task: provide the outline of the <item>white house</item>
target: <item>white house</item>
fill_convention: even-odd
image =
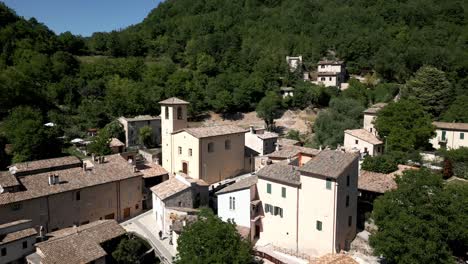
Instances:
[[[261,228],[255,228],[255,224],[259,219],[259,208],[256,206],[259,205],[258,197],[256,191],[257,176],[249,176],[238,181],[216,192],[217,198],[218,216],[225,221],[231,220],[235,222],[240,233],[253,239],[259,234]]]
[[[341,85],[345,80],[345,69],[343,61],[333,60],[322,60],[318,62],[317,73],[317,78],[313,83],[319,84],[323,84],[325,86],[332,86],[341,87]]]
[[[275,151],[276,145],[278,138],[278,134],[271,132],[267,131],[263,128],[255,128],[252,126],[250,126],[249,132],[245,134],[245,139],[246,155],[249,156],[251,155],[256,156],[258,155],[261,156],[271,153]]]
[[[29,254],[34,252],[35,248],[34,245],[36,242],[38,232],[33,228],[31,220],[22,219],[0,225],[0,263],[8,263],[16,261],[22,263],[23,258]]]
[[[461,147],[468,147],[468,123],[460,123],[438,122],[433,122],[433,124],[436,128],[436,136],[429,141],[435,149],[443,148],[452,149],[457,149]]]
[[[344,130],[344,149],[349,152],[359,152],[363,158],[366,154],[367,155],[375,156],[383,154],[384,150],[384,142],[379,138],[378,133],[374,126],[374,122],[376,118],[377,114],[382,108],[387,105],[384,103],[379,103],[372,106],[364,111],[363,128],[359,129]]]

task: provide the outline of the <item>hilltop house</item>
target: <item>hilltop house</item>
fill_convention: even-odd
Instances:
[[[384,150],[384,142],[378,137],[378,133],[374,126],[374,121],[378,112],[387,105],[384,103],[378,103],[365,110],[364,112],[363,129],[344,130],[344,150],[351,152],[360,152],[363,158],[366,154],[367,155],[375,156],[383,154]]]
[[[191,128],[187,127],[187,108],[188,102],[175,98],[170,98],[160,102],[161,106],[162,146],[162,166],[172,175],[178,172],[182,172],[192,178],[196,179],[200,179],[210,184],[241,174],[244,170],[245,158],[244,160],[245,129],[233,125]]]
[[[433,124],[436,128],[436,136],[429,141],[435,149],[443,148],[448,149],[457,149],[461,147],[468,147],[468,123],[460,123],[438,122],[433,122]]]
[[[316,80],[312,82],[318,84],[322,84],[325,86],[333,86],[341,88],[341,84],[345,82],[345,69],[344,62],[337,60],[322,60],[318,62],[317,72],[316,75],[317,75]]]
[[[117,120],[122,124],[125,132],[126,147],[136,146],[140,144],[138,139],[139,135],[139,130],[145,126],[149,126],[152,130],[152,140],[154,144],[159,145],[161,144],[161,120],[159,116],[142,115],[130,118],[126,117],[121,117]]]

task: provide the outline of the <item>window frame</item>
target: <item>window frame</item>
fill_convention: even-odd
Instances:
[[[214,151],[214,142],[209,142],[207,146],[207,149],[208,153],[213,153]]]
[[[322,221],[317,220],[316,223],[316,230],[321,231],[323,230],[323,226]]]
[[[167,106],[165,106],[165,118],[166,120],[169,119],[169,107]]]
[[[28,241],[23,241],[22,244],[22,249],[27,249],[28,247]]]
[[[332,179],[330,178],[326,178],[326,188],[327,190],[331,190],[332,188]]]
[[[347,209],[349,207],[350,199],[349,195],[347,195],[346,198],[345,205]]]
[[[272,194],[272,185],[269,183],[267,183],[267,192],[268,194]]]
[[[230,139],[226,139],[225,142],[225,150],[230,150],[231,148],[231,140]]]
[[[460,140],[464,140],[464,132],[460,132],[459,138]]]
[[[192,156],[193,152],[192,154],[192,148],[189,148],[188,151],[189,156]]]
[[[183,114],[182,107],[180,106],[178,106],[176,112],[177,110],[177,120],[183,120]]]
[[[182,155],[182,147],[180,146],[178,146],[178,154],[181,155]]]
[[[80,201],[81,199],[81,195],[80,191],[76,191],[75,194],[75,199],[76,201]]]
[[[352,225],[352,216],[348,216],[348,227],[351,227]]]
[[[281,194],[283,198],[286,198],[286,188],[284,187],[282,187],[282,193]]]

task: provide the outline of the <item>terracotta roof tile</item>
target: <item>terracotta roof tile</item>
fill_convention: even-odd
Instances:
[[[244,189],[249,188],[257,183],[257,176],[251,176],[244,178],[216,192],[217,195],[222,194],[240,190]]]
[[[265,140],[265,139],[278,138],[278,134],[276,133],[266,131],[266,132],[260,134],[256,134],[258,138]]]
[[[351,257],[343,254],[327,254],[323,256],[322,256],[317,259],[313,261],[311,261],[311,264],[358,264],[358,262]]]
[[[283,183],[296,185],[300,185],[300,173],[298,167],[279,163],[274,163],[264,167],[257,172],[258,178],[282,182]]]
[[[26,238],[28,237],[35,236],[37,235],[37,231],[33,228],[29,228],[25,229],[9,233],[4,235],[0,235],[0,245],[6,244],[11,242]]]
[[[402,165],[398,165],[398,170],[394,172],[387,174],[361,170],[358,180],[358,189],[368,191],[379,193],[383,193],[397,188],[397,183],[396,185],[395,179],[397,175],[402,175],[403,171],[410,169],[418,169],[410,166]]]
[[[2,188],[6,188],[15,186],[19,185],[19,183],[15,176],[13,175],[8,171],[3,171],[5,172],[0,172],[0,185]]]
[[[290,139],[286,138],[279,138],[278,141],[279,145],[285,147],[283,146],[290,145],[297,145],[301,143],[297,140]]]
[[[107,254],[101,246],[103,242],[116,238],[125,234],[125,230],[114,220],[101,220],[81,226],[68,228],[47,234],[52,237],[44,242],[37,243],[36,246],[44,256],[41,260],[41,263],[46,264],[51,264],[88,263],[98,259],[107,255]]]
[[[247,130],[237,126],[231,125],[222,125],[218,126],[201,127],[191,128],[187,128],[183,129],[173,132],[173,134],[179,133],[184,131],[197,138],[202,138],[219,136],[231,134],[243,133],[247,132]]]
[[[168,105],[173,104],[189,104],[189,102],[185,101],[175,97],[170,97],[172,98],[169,98],[165,100],[159,102],[159,104],[170,104]]]
[[[118,147],[125,146],[125,144],[118,139],[116,138],[112,138],[109,144],[110,147]]]
[[[164,200],[191,187],[190,184],[185,183],[176,176],[177,177],[172,177],[168,180],[161,183],[157,185],[152,187],[151,190],[154,193],[162,200]]]
[[[369,114],[375,114],[387,105],[387,103],[378,103],[371,106],[371,107],[365,110],[364,109],[364,113]]]
[[[160,119],[160,116],[142,115],[137,115],[139,116],[131,117],[121,117],[121,119],[123,119],[127,121],[127,122],[144,121],[149,121],[156,120]]]
[[[137,165],[138,170],[143,174],[143,178],[159,177],[164,175],[168,175],[168,172],[161,166],[157,164],[153,163],[144,163],[146,164]]]
[[[468,123],[459,123],[441,122],[433,122],[432,124],[438,128],[440,129],[455,130],[468,131]]]
[[[350,135],[360,139],[369,143],[373,145],[376,145],[383,144],[383,142],[373,134],[368,131],[365,129],[354,129],[352,130],[345,130],[344,132]]]
[[[10,166],[10,170],[15,169],[17,174],[31,173],[35,171],[45,169],[52,170],[59,169],[63,167],[76,166],[76,167],[81,166],[81,162],[79,158],[72,156],[62,157],[56,158],[31,161],[21,163],[17,163]]]
[[[283,146],[278,150],[269,154],[265,155],[266,156],[272,158],[281,158],[285,159],[289,157],[294,157],[301,153],[314,156],[319,154],[320,150],[304,147],[292,145],[285,145],[287,146]]]
[[[323,150],[315,157],[299,168],[299,171],[332,178],[337,178],[354,162],[359,159],[359,154],[353,153],[345,153],[340,151],[334,150]]]
[[[96,162],[92,169],[84,171],[82,167],[76,167],[53,172],[59,176],[60,184],[48,185],[48,179],[50,172],[36,174],[33,176],[26,176],[19,179],[25,189],[17,192],[6,192],[0,194],[0,205],[12,203],[69,191],[76,190],[88,187],[135,177],[141,177],[142,173],[133,171],[133,166],[126,161],[120,154],[105,156],[105,162],[100,164]]]

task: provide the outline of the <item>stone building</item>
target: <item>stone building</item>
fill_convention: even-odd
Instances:
[[[149,126],[152,130],[152,140],[155,145],[161,145],[161,120],[159,116],[142,115],[131,118],[127,117],[121,117],[117,120],[122,124],[125,132],[126,147],[136,146],[139,145],[138,136],[139,138],[139,130],[145,126]]]
[[[23,219],[3,224],[0,225],[0,264],[9,263],[22,263],[25,256],[33,252],[34,252],[34,246],[38,233],[32,226],[31,220]]]
[[[83,162],[75,157],[66,157],[28,162],[15,164],[11,166],[9,171],[0,174],[0,224],[6,223],[22,219],[31,219],[32,224],[38,231],[41,226],[47,232],[76,225],[80,225],[102,219],[114,219],[118,221],[122,221],[140,213],[142,209],[142,173],[138,171],[119,154],[115,154]]]
[[[162,142],[162,166],[172,175],[178,172],[183,173],[194,179],[199,179],[211,184],[243,173],[245,161],[244,156],[244,149],[245,141],[244,137],[245,129],[233,125],[205,127],[199,127],[189,128],[187,125],[187,106],[189,103],[177,98],[170,98],[160,102],[161,106]]]
[[[315,79],[314,83],[318,84],[322,84],[325,86],[334,86],[340,88],[341,84],[345,82],[345,75],[346,75],[344,63],[343,61],[333,60],[322,60],[318,62],[316,81]]]

